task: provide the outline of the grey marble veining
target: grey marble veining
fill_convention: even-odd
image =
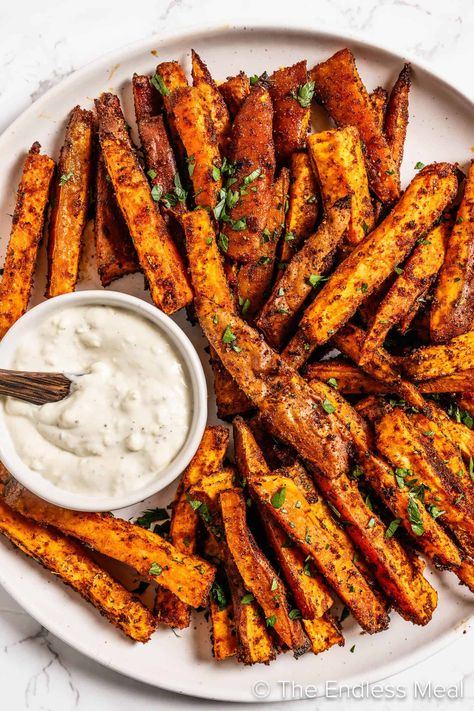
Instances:
[[[474,74],[472,70],[474,26],[474,0],[371,0],[355,2],[348,0],[321,0],[312,3],[294,0],[289,4],[266,0],[239,3],[235,9],[220,0],[143,0],[133,3],[117,0],[99,3],[90,0],[74,3],[57,0],[25,1],[0,8],[0,131],[33,101],[76,69],[110,51],[136,40],[195,24],[223,24],[234,19],[266,21],[284,20],[291,6],[291,19],[301,18],[301,25],[327,28],[337,32],[353,32],[368,40],[418,57],[466,92],[474,96]],[[5,591],[0,589],[0,708],[6,711],[39,710],[62,711],[149,710],[163,704],[175,709],[206,708],[216,705],[168,694],[125,678],[98,665],[59,641],[21,609]],[[445,686],[462,684],[464,701],[418,700],[417,707],[431,709],[472,708],[474,701],[473,635],[464,635],[455,644],[421,664],[384,682],[407,689],[406,701],[374,700],[323,700],[273,705],[273,708],[297,709],[334,708],[344,711],[362,706],[369,711],[384,711],[412,704],[414,683],[434,681]]]

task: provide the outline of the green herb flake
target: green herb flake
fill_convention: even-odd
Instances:
[[[229,245],[229,240],[228,236],[223,233],[219,233],[218,238],[218,245],[221,250],[223,253],[227,253]]]
[[[163,508],[155,508],[153,509],[147,509],[136,519],[135,523],[141,527],[146,529],[150,529],[152,523],[165,520],[170,518],[169,514],[167,510]]]
[[[350,649],[350,653],[354,653],[356,645],[354,644]]]
[[[315,87],[315,81],[310,81],[298,87],[297,95],[296,97],[299,103],[302,108],[309,108],[311,104],[314,95]]]
[[[367,527],[370,529],[374,528],[376,521],[374,517],[373,518],[372,516],[367,525]]]
[[[223,333],[222,337],[222,341],[226,344],[231,344],[236,340],[236,336],[235,335],[232,331],[230,325],[227,325]]]
[[[322,406],[326,413],[331,414],[337,409],[335,407],[327,398],[323,400]]]
[[[242,303],[240,303],[242,316],[243,315],[247,315],[246,314],[250,308],[251,302],[249,298],[247,298],[243,300],[242,299]]]
[[[311,274],[308,278],[308,282],[314,289],[319,284],[324,281],[327,281],[328,277],[325,277],[321,275],[315,274]]]
[[[281,297],[285,295],[285,289],[282,287],[281,286],[278,290],[278,296]]]
[[[278,583],[276,579],[277,578],[273,578],[272,580],[271,587],[271,591],[275,591],[278,587]]]
[[[149,169],[147,172],[148,177],[152,180],[156,178],[157,174],[157,172],[153,169]]]
[[[151,195],[154,201],[158,202],[161,198],[163,193],[163,187],[157,184],[153,186],[151,191]]]
[[[149,574],[155,576],[155,577],[160,576],[163,570],[161,566],[157,563],[153,562],[150,567],[149,570]]]
[[[210,592],[210,596],[213,601],[218,605],[219,610],[223,610],[227,605],[227,600],[226,595],[223,588],[218,582],[214,582]]]
[[[151,78],[151,83],[154,88],[163,96],[167,96],[170,94],[170,90],[167,88],[161,75],[156,72]]]
[[[192,177],[196,166],[196,159],[194,155],[192,155],[187,157],[188,171],[189,177]]]
[[[327,380],[327,384],[328,384],[332,387],[337,390],[338,388],[338,384],[336,378],[332,377]]]
[[[67,173],[60,176],[59,183],[60,187],[64,186],[72,177],[73,179],[74,173],[71,171]]]
[[[415,164],[414,169],[416,170],[420,170],[425,167],[425,164],[420,161],[419,161]]]
[[[271,617],[266,618],[266,626],[269,627],[273,627],[275,624],[277,620],[277,619],[276,615],[269,616]]]
[[[284,486],[279,489],[279,490],[275,492],[271,498],[271,503],[274,509],[280,509],[283,505],[285,501],[286,497],[286,487]]]
[[[301,611],[299,609],[295,608],[289,611],[289,618],[292,620],[301,619],[302,617]]]
[[[241,599],[241,604],[246,605],[251,603],[255,600],[254,595],[250,593],[245,593]]]
[[[415,535],[420,536],[424,534],[424,529],[419,507],[414,497],[415,496],[410,495],[408,504],[407,508],[408,516],[411,526],[412,530]]]
[[[243,183],[244,185],[248,185],[250,184],[260,176],[261,172],[261,168],[258,168],[253,171],[247,176],[243,179]]]
[[[364,220],[362,223],[362,228],[364,232],[364,235],[367,236],[367,233],[368,235],[370,229],[366,222]]]
[[[259,77],[256,73],[249,78],[249,81],[251,86],[255,86],[258,82],[259,81]]]
[[[392,520],[385,532],[385,538],[392,538],[399,527],[401,523],[401,519],[397,518],[397,519]]]
[[[287,242],[293,241],[295,238],[294,234],[290,232],[286,232],[284,236],[284,241]]]
[[[403,272],[404,271],[402,267],[396,266],[395,268],[394,266],[394,271],[397,275],[401,275]]]
[[[257,262],[258,267],[259,266],[262,266],[267,264],[271,262],[271,258],[267,256],[261,256]]]

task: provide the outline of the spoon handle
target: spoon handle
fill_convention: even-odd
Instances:
[[[38,405],[42,405],[51,402],[56,402],[68,396],[70,391],[71,381],[63,373],[26,372],[0,369],[0,395],[12,397]]]

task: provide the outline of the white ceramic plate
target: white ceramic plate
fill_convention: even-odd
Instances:
[[[439,605],[429,626],[418,629],[392,613],[391,629],[372,637],[365,635],[350,617],[343,624],[346,648],[336,648],[316,657],[308,654],[296,661],[286,653],[269,666],[241,667],[233,659],[219,664],[212,659],[208,626],[202,615],[196,614],[191,627],[175,636],[172,630],[160,629],[146,646],[129,642],[76,595],[2,540],[0,544],[0,582],[27,611],[54,634],[93,659],[130,677],[173,691],[208,698],[233,701],[278,700],[284,697],[280,681],[289,680],[302,685],[315,684],[323,694],[326,680],[344,684],[378,680],[400,671],[433,653],[463,633],[474,611],[474,600],[449,573],[441,575],[428,568],[427,575],[439,592]],[[189,50],[193,46],[202,56],[218,81],[242,69],[251,74],[274,69],[307,57],[309,66],[347,45],[354,49],[361,74],[370,90],[380,84],[390,86],[402,66],[403,58],[349,38],[303,29],[225,27],[161,39],[147,40],[115,53],[72,75],[32,105],[0,138],[1,169],[0,174],[0,254],[5,252],[18,177],[24,155],[34,140],[39,140],[46,152],[56,157],[68,111],[78,103],[88,108],[93,98],[106,89],[120,93],[128,120],[132,123],[133,115],[130,84],[132,73],[151,73],[158,61],[177,59],[189,66]],[[472,143],[473,104],[465,97],[414,62],[414,82],[411,100],[411,117],[404,160],[403,183],[413,175],[415,162],[439,160],[457,161],[463,165],[469,160]],[[176,318],[200,351],[212,393],[204,340],[198,328],[191,328],[182,315]],[[140,275],[115,283],[113,288],[147,298]],[[171,500],[174,486],[135,509],[119,512],[127,518],[150,505],[164,505]],[[99,285],[92,269],[80,288],[95,287]],[[37,279],[34,301],[42,300],[44,276]],[[210,420],[214,420],[214,404],[210,402]]]

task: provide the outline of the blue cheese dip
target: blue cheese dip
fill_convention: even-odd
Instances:
[[[34,327],[18,346],[11,365],[15,370],[65,372],[73,382],[70,396],[59,402],[39,406],[8,398],[4,399],[4,416],[17,453],[27,466],[57,486],[72,492],[93,495],[120,495],[140,489],[157,478],[183,447],[189,431],[192,415],[192,395],[185,366],[164,333],[150,321],[128,309],[96,305],[66,307]]]

